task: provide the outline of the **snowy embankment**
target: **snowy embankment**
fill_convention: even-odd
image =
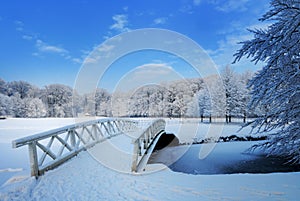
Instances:
[[[163,170],[149,174],[137,175],[132,175],[120,173],[105,167],[91,156],[89,152],[81,152],[80,154],[56,169],[47,172],[37,180],[28,177],[21,179],[15,176],[0,187],[0,200],[214,200],[297,200],[300,192],[300,173],[245,174],[217,175],[192,175],[173,172],[167,168]],[[11,141],[7,135],[14,133],[13,128],[17,130],[21,127],[25,135],[52,128],[61,126],[75,122],[71,119],[67,120],[61,119],[57,123],[58,119],[43,119],[45,120],[24,120],[23,126],[15,119],[13,125],[7,126],[5,131],[5,122],[0,122],[1,136],[1,142],[10,145]],[[195,128],[187,122],[179,126],[177,120],[167,120],[167,131],[172,132],[178,135],[181,141],[191,141],[191,139],[209,135],[209,130],[216,131],[220,131],[220,127],[209,127],[208,123]],[[30,165],[21,164],[13,166],[11,162],[19,159],[14,159],[14,154],[18,149],[8,151],[4,156],[1,151],[1,168],[0,177],[2,172],[17,171],[21,168],[28,169]],[[239,127],[236,125],[225,125],[222,130],[223,135],[237,134],[236,131]],[[27,146],[21,155],[27,157]],[[14,137],[23,137],[21,132]],[[30,127],[32,122],[31,129],[27,129],[26,126]],[[196,133],[190,134],[196,129]],[[44,126],[40,123],[44,121]]]

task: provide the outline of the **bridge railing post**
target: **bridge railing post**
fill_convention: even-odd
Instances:
[[[153,140],[157,140],[157,136],[163,132],[164,132],[165,126],[165,122],[162,118],[151,123],[141,134],[133,143],[134,144],[134,148],[132,166],[132,172],[139,172],[142,166],[146,165],[146,164],[155,145],[155,142],[153,145]]]
[[[37,178],[39,175],[38,161],[36,145],[36,141],[32,141],[32,142],[28,144],[29,155],[31,171],[31,176],[35,176]]]
[[[55,129],[14,140],[12,143],[13,148],[17,148],[28,144],[31,173],[31,176],[35,176],[36,178],[41,175],[46,171],[56,167],[75,156],[81,151],[89,148],[100,142],[121,134],[125,132],[129,132],[136,127],[137,123],[136,121],[125,119],[102,119],[84,122],[83,122]],[[115,121],[124,122],[124,123],[119,124]],[[119,128],[123,126],[120,126],[124,124],[124,128]]]
[[[137,170],[137,165],[140,149],[139,145],[136,141],[134,144],[133,160],[131,170],[133,171],[131,172],[136,172]]]

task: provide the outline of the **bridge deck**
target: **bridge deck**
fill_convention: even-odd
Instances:
[[[108,167],[123,172],[137,172],[145,166],[150,154],[149,150],[155,146],[153,143],[165,129],[165,121],[161,119],[145,122],[136,121],[131,119],[109,118],[108,119],[94,120],[70,125],[14,140],[11,145],[15,148],[28,145],[30,163],[31,171],[31,175],[37,177],[41,175],[45,172],[58,166],[75,156],[80,152],[87,149],[95,159]]]
[[[134,146],[133,141],[141,134],[140,131],[136,131],[138,132],[132,132],[123,134],[116,137],[113,137],[101,143],[97,144],[89,149],[87,150],[91,155],[91,156],[103,165],[109,168],[122,172],[131,172],[132,160],[133,156],[132,155],[134,151]]]

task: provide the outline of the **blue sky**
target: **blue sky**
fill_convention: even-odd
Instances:
[[[38,1],[32,0],[24,1],[20,0],[1,1],[0,12],[0,77],[6,81],[19,80],[25,80],[40,87],[53,83],[60,83],[73,86],[77,75],[86,56],[97,46],[109,38],[124,32],[144,28],[157,28],[168,29],[184,35],[195,41],[206,51],[220,69],[226,65],[231,63],[233,59],[232,55],[240,46],[236,43],[251,38],[251,34],[245,30],[249,28],[265,28],[268,24],[257,21],[269,8],[269,0],[229,0],[225,1],[217,0],[134,0],[127,1],[115,0],[106,1],[86,0],[71,1],[53,0]],[[125,73],[139,66],[146,66],[151,64],[155,66],[165,66],[173,68],[185,77],[197,77],[184,61],[169,54],[148,51],[133,54],[114,63],[113,67],[105,75],[105,79],[100,83],[100,87],[112,89],[112,82],[116,82]],[[248,70],[256,71],[262,66],[255,66],[246,60],[232,66],[236,71],[241,72]]]

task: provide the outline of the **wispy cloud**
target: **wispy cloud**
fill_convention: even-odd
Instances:
[[[31,55],[41,58],[45,58],[45,55],[48,54],[55,54],[62,57],[64,59],[72,62],[76,64],[80,64],[84,61],[83,60],[82,58],[78,58],[71,56],[69,51],[64,48],[63,48],[60,46],[54,45],[50,45],[47,43],[39,39],[37,39],[35,45],[37,49],[37,52],[35,52]]]
[[[124,6],[123,9],[126,13],[127,12],[129,8],[128,6]]]
[[[158,25],[161,24],[165,24],[167,22],[167,18],[165,17],[162,17],[154,19],[154,24]]]
[[[232,63],[234,59],[233,55],[237,52],[236,51],[242,47],[239,43],[240,42],[252,39],[253,38],[253,34],[252,34],[246,30],[246,28],[250,28],[257,27],[256,25],[251,25],[253,26],[244,27],[244,29],[239,29],[238,31],[229,33],[224,36],[224,38],[218,41],[218,48],[214,50],[206,50],[209,55],[220,69],[225,66]],[[237,70],[245,71],[246,70],[253,70],[261,68],[261,66],[264,64],[260,63],[255,66],[251,61],[250,63],[250,59],[243,58],[241,61],[233,65],[234,66],[238,67]]]
[[[158,75],[162,75],[169,74],[171,69],[173,68],[169,65],[165,63],[150,63],[146,64],[136,67],[136,73],[144,73],[150,75],[147,73]]]
[[[24,28],[24,23],[22,21],[18,20],[17,20],[15,21],[14,22],[15,26],[16,24],[16,30],[22,32]]]
[[[164,82],[181,79],[182,77],[174,70],[170,64],[164,63],[148,63],[135,67],[135,68],[120,79],[118,85],[118,90],[122,91],[135,89],[139,87],[141,87],[148,84],[158,84],[158,85]]]
[[[97,50],[100,52],[108,52],[115,48],[115,46],[114,45],[110,45],[104,44],[100,46]]]
[[[36,46],[39,52],[53,53],[57,53],[63,56],[66,56],[64,55],[68,54],[68,51],[67,50],[63,48],[58,46],[50,45],[46,43],[39,39],[37,40],[36,41]]]
[[[72,62],[79,64],[83,63],[82,62],[82,59],[80,58],[72,58]]]
[[[244,11],[248,10],[248,6],[247,5],[249,1],[250,0],[238,0],[240,1],[234,0],[220,1],[210,0],[209,3],[215,6],[215,9],[224,12],[240,11]]]
[[[28,40],[29,41],[33,39],[33,36],[29,35],[23,35],[22,37],[24,40]]]
[[[21,20],[17,20],[13,22],[16,26],[16,30],[21,34],[21,38],[29,42],[33,43],[36,49],[36,51],[32,53],[32,57],[33,56],[41,58],[45,58],[46,54],[56,54],[66,60],[70,61],[74,63],[82,63],[83,59],[71,56],[70,52],[66,49],[59,45],[51,45],[46,42],[42,40],[37,36],[41,35],[38,33],[30,32],[26,31],[24,22],[20,21]]]
[[[128,23],[128,16],[123,14],[119,14],[121,15],[115,15],[111,18],[116,22],[114,24],[110,26],[110,29],[113,30],[120,32],[125,32],[131,30],[127,27]]]
[[[180,12],[188,14],[193,14],[194,13],[193,6],[194,5],[185,4],[187,5],[183,5],[179,10]]]

